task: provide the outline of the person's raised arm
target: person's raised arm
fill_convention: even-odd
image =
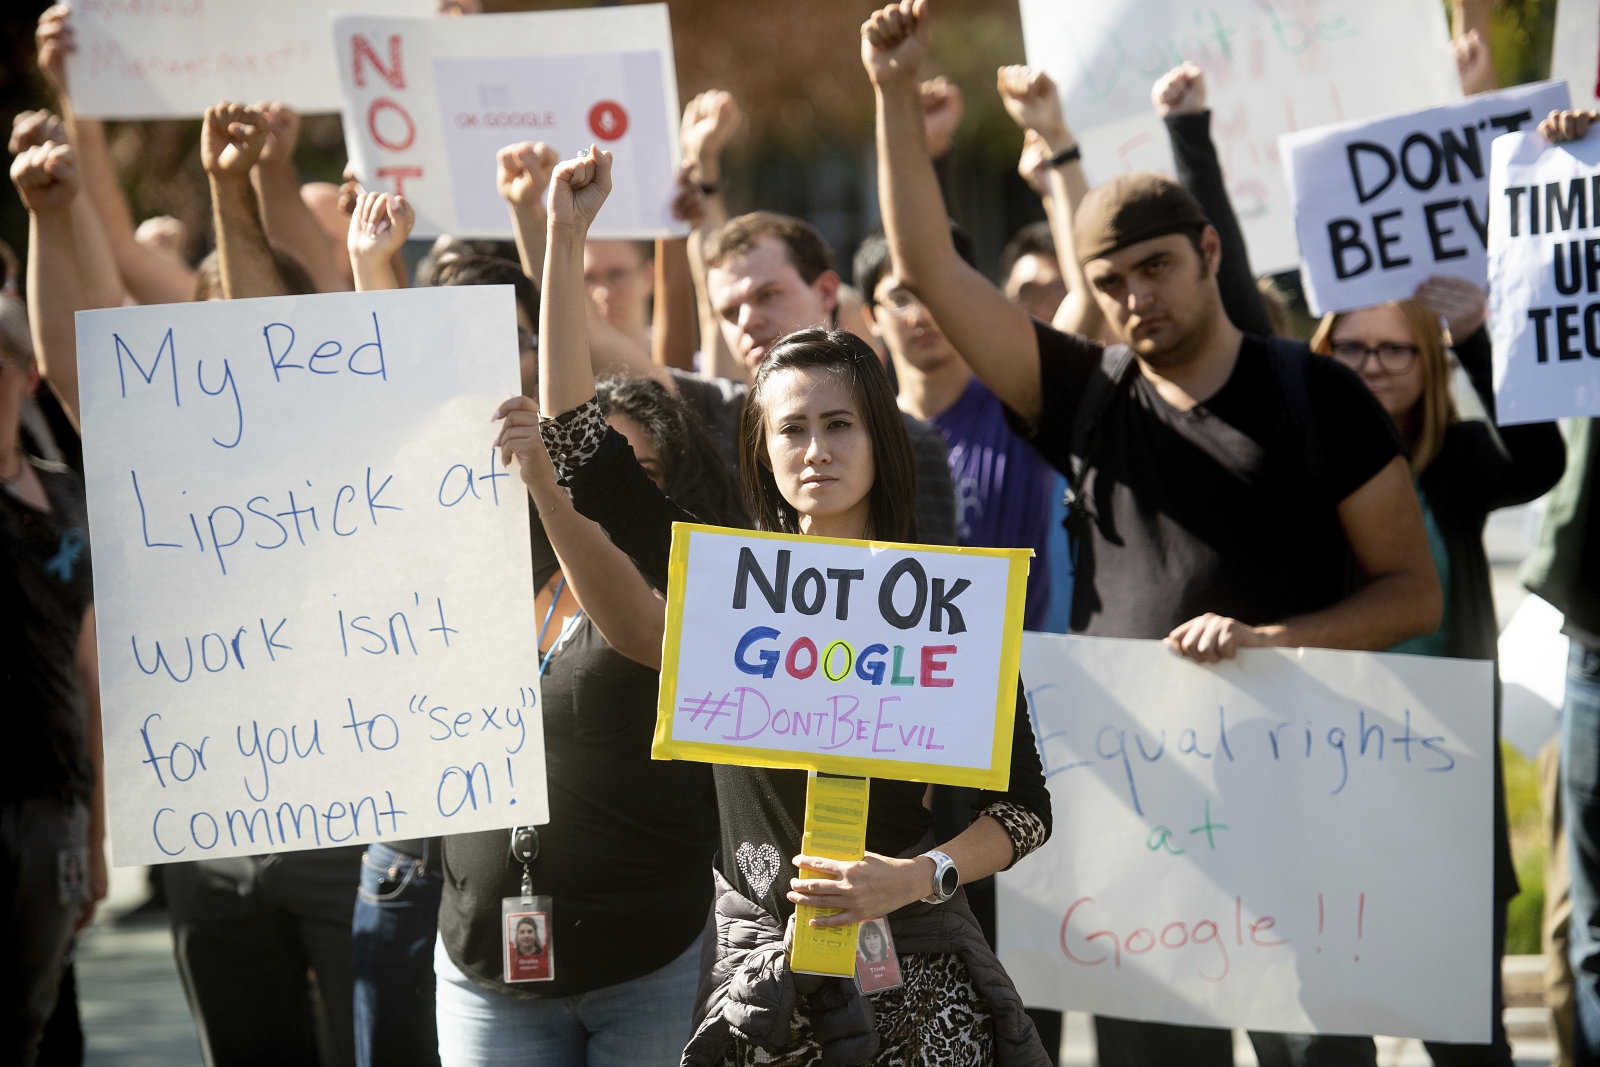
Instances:
[[[348,231],[348,248],[356,291],[370,291],[403,288],[392,267],[394,256],[409,237],[415,221],[415,210],[401,194],[381,192],[367,192],[359,195],[353,208],[352,223]]]
[[[84,307],[82,287],[76,260],[71,203],[78,189],[73,148],[48,142],[23,150],[12,163],[10,175],[30,216],[27,295],[30,327],[39,369],[75,427],[81,428],[74,314]]]
[[[200,147],[202,163],[209,177],[222,292],[226,299],[283,295],[289,292],[272,258],[249,175],[265,144],[267,134],[266,119],[259,111],[244,105],[225,101],[207,109],[203,121]]]
[[[523,273],[538,287],[542,285],[548,221],[543,198],[560,155],[545,142],[521,142],[501,148],[497,154],[497,187],[510,212],[515,240]]]
[[[1493,0],[1453,0],[1451,21],[1452,44],[1457,66],[1459,80],[1464,94],[1469,95],[1497,90],[1500,84],[1494,65],[1490,42]]]
[[[706,283],[704,247],[708,237],[729,219],[723,189],[725,177],[721,157],[728,141],[740,123],[742,116],[733,95],[723,90],[708,90],[697,95],[686,106],[680,128],[680,143],[683,159],[679,174],[679,191],[674,203],[675,216],[691,225],[686,247],[695,296],[703,372],[709,376],[742,379],[746,373],[741,363],[733,356],[721,332],[719,317],[711,304]]]
[[[104,127],[98,120],[78,118],[73,110],[65,76],[65,56],[74,48],[69,4],[57,4],[41,14],[35,33],[39,67],[57,96],[58,106],[77,156],[84,197],[98,217],[121,282],[137,302],[145,304],[183,302],[193,299],[195,272],[180,259],[159,254],[135,241],[135,227],[123,190],[119,184],[106,147]]]
[[[698,306],[686,238],[659,239],[655,241],[651,339],[651,357],[656,366],[693,372],[698,329]]]
[[[1221,239],[1221,261],[1217,272],[1218,288],[1227,317],[1240,330],[1261,336],[1271,336],[1272,324],[1249,262],[1247,247],[1230,199],[1211,135],[1204,70],[1190,61],[1171,69],[1152,85],[1151,101],[1167,130],[1175,161],[1178,181],[1194,195]]]
[[[1378,651],[1438,628],[1443,610],[1442,594],[1426,536],[1421,510],[1405,456],[1396,456],[1370,479],[1338,503],[1338,519],[1364,582],[1360,589],[1327,608],[1262,626],[1249,626],[1235,619],[1210,613],[1185,622],[1164,639],[1172,650],[1203,663],[1234,657],[1240,647],[1310,647]]]
[[[251,177],[258,198],[262,225],[267,239],[275,246],[295,257],[305,267],[319,293],[342,291],[347,287],[337,267],[336,258],[345,252],[317,219],[301,196],[301,183],[293,158],[300,131],[300,119],[297,113],[281,101],[263,101],[254,107],[265,119],[267,136]]]
[[[76,265],[81,279],[84,309],[122,306],[127,298],[103,228],[87,196],[73,195],[71,206]],[[70,136],[65,124],[54,114],[46,110],[20,112],[14,120],[8,148],[13,158],[26,149],[47,143],[69,144]]]
[[[558,164],[552,175],[548,235],[540,309],[540,410],[557,416],[575,409],[594,396],[594,372],[590,357],[588,334],[591,305],[583,278],[584,247],[589,228],[611,189],[612,154],[592,146],[577,157]]]
[[[945,220],[946,212],[926,144],[918,76],[929,47],[927,0],[905,0],[875,12],[862,27],[862,60],[875,90],[879,196],[885,229],[897,276],[916,294],[975,373],[1001,400],[1028,421],[1041,414],[1039,352],[1031,318],[956,254]]]
[[[513,456],[570,588],[607,641],[617,652],[653,669],[659,669],[665,622],[665,603],[648,585],[625,553],[614,545],[597,524],[577,513],[566,490],[557,484],[555,473],[540,436],[537,404],[529,397],[519,396],[508,399],[495,414],[504,421],[496,443],[507,466]]]
[[[1042,169],[1047,215],[1057,252],[1057,262],[1069,289],[1051,322],[1057,329],[1092,337],[1099,336],[1105,327],[1104,317],[1088,286],[1074,248],[1073,218],[1089,187],[1077,148],[1077,142],[1066,122],[1057,87],[1046,73],[1026,66],[1006,66],[997,71],[997,88],[1008,115],[1038,143],[1046,157]]]

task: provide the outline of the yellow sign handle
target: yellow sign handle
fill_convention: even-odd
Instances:
[[[868,778],[830,776],[814,773],[809,776],[801,853],[844,861],[860,860],[864,854],[869,788]],[[833,927],[810,927],[809,919],[839,914],[839,910],[800,905],[796,907],[794,936],[790,963],[793,971],[846,977],[855,975],[858,923]],[[801,867],[801,878],[827,878],[827,874]]]

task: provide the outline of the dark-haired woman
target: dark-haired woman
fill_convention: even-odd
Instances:
[[[923,784],[888,780],[873,782],[864,859],[848,863],[800,855],[806,772],[717,765],[714,769],[723,849],[716,867],[715,946],[708,946],[693,1036],[684,1063],[896,1063],[942,1065],[1048,1062],[1014,988],[988,947],[959,890],[943,894],[945,865],[953,861],[955,880],[979,879],[1009,866],[1048,838],[1050,803],[1019,688],[1009,790],[982,794],[983,808],[966,830],[929,854],[934,843]],[[869,347],[850,334],[815,329],[781,339],[758,369],[741,418],[740,450],[745,499],[758,528],[795,534],[898,542],[911,540],[915,491],[910,448],[882,367]],[[591,396],[581,285],[582,238],[610,188],[610,154],[592,150],[557,167],[552,186],[541,345],[541,396],[546,409],[560,413],[545,430],[577,507],[596,518],[653,582],[664,581],[671,521],[687,516],[654,491],[620,439],[600,421]],[[784,929],[798,903],[839,910],[814,925],[841,925],[887,916],[905,984],[875,996],[869,1009],[854,981],[791,975],[787,968]],[[525,402],[503,404],[502,447],[521,455],[536,450]],[[833,877],[801,880],[798,863]],[[777,857],[772,866],[748,862],[752,854]]]

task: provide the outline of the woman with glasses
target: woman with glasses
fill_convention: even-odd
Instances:
[[[1312,349],[1353,369],[1393,419],[1407,450],[1445,603],[1440,629],[1397,645],[1392,652],[1489,660],[1496,658],[1498,627],[1482,534],[1490,511],[1536,499],[1556,484],[1565,466],[1565,444],[1555,423],[1496,427],[1490,340],[1484,324],[1486,295],[1473,284],[1459,279],[1434,277],[1418,288],[1414,298],[1326,316],[1312,339]],[[1496,680],[1495,805],[1494,1011],[1491,1045],[1467,1046],[1426,1043],[1435,1064],[1512,1064],[1502,1019],[1501,960],[1504,951],[1505,905],[1519,891],[1511,860],[1499,750],[1499,684]],[[1447,320],[1455,353],[1486,415],[1486,420],[1462,420],[1452,396],[1450,358],[1440,319]]]

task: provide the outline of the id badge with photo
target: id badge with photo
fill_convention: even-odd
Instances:
[[[69,846],[58,850],[57,877],[60,903],[69,906],[82,905],[89,897],[88,881],[89,849],[85,846]]]
[[[900,987],[903,981],[894,944],[887,919],[880,918],[862,921],[859,928],[856,957],[856,975],[859,988],[869,994]]]
[[[554,978],[552,931],[552,900],[548,895],[502,897],[503,980],[507,983],[550,981]]]

